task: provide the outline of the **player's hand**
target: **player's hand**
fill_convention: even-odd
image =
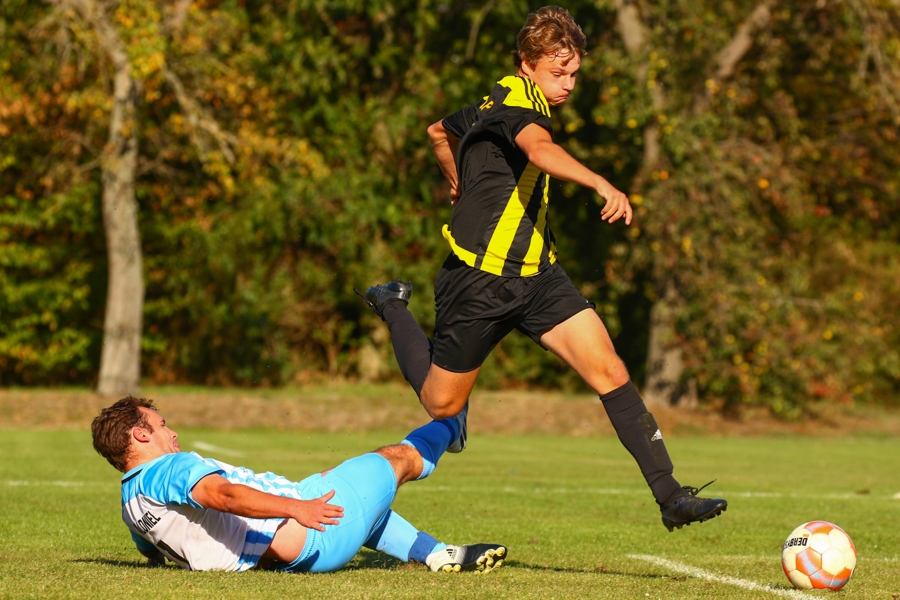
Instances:
[[[305,527],[324,532],[325,528],[324,525],[339,525],[338,519],[343,517],[344,512],[343,507],[327,503],[335,495],[335,491],[332,490],[321,497],[313,500],[301,501],[301,507],[297,515],[294,516],[295,520]]]
[[[633,212],[630,202],[627,196],[607,182],[603,184],[599,185],[596,190],[598,194],[606,200],[605,205],[601,211],[601,216],[602,220],[612,223],[616,221],[624,216],[626,226],[631,224]]]
[[[459,199],[460,195],[457,184],[451,184],[450,193],[450,198],[451,206],[455,207]]]
[[[153,556],[148,558],[146,566],[151,568],[156,567],[161,567],[165,566],[166,562],[165,556],[160,552]]]

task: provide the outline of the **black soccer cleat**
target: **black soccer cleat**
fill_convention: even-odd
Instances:
[[[432,572],[447,572],[474,571],[482,573],[487,573],[501,567],[504,559],[507,555],[507,547],[497,544],[476,544],[472,545],[448,546],[444,549],[430,554],[426,560],[426,564]]]
[[[406,307],[408,303],[413,287],[411,283],[396,279],[385,284],[375,285],[367,289],[364,295],[354,287],[354,292],[383,320],[383,312],[385,307],[390,304],[398,306]]]
[[[708,499],[696,497],[698,493],[713,482],[712,481],[698,489],[688,486],[683,486],[681,494],[661,507],[662,521],[665,527],[671,532],[675,529],[679,529],[694,522],[704,522],[717,516],[727,509],[727,501],[720,498]]]

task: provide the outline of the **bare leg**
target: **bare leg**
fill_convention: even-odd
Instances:
[[[412,314],[403,306],[388,305],[384,307],[383,317],[391,332],[392,344],[398,364],[405,378],[413,388],[427,412],[433,419],[441,419],[453,417],[463,409],[473,388],[479,369],[465,373],[454,373],[432,364],[433,344],[422,331]]]
[[[508,549],[501,544],[482,544],[455,546],[447,546],[427,533],[418,531],[393,511],[388,512],[366,542],[364,546],[385,552],[405,560],[414,559],[424,563],[433,571],[455,572],[462,571],[473,571],[488,572],[501,566]],[[386,458],[394,470],[398,486],[427,475],[430,459],[436,463],[439,456],[446,449],[451,433],[449,429],[455,420],[435,421],[410,433],[402,444],[381,448],[375,452]]]
[[[593,310],[585,310],[580,312],[558,325],[542,336],[541,343],[569,364],[598,394],[602,395],[620,387],[630,381],[626,367],[616,353],[610,337],[603,323]]]
[[[417,449],[410,445],[400,444],[381,448],[375,451],[375,453],[381,455],[389,461],[394,471],[397,481],[398,487],[403,484],[416,479],[421,475],[423,468],[423,458]]]
[[[674,469],[655,419],[647,410],[639,394],[630,381],[625,365],[617,355],[605,326],[593,310],[584,310],[558,325],[542,337],[541,342],[575,369],[589,385],[597,391],[621,442],[636,460],[657,502],[662,506],[682,492],[681,487],[672,474]]]
[[[435,469],[440,458],[460,435],[460,423],[455,419],[445,419],[432,421],[416,429],[408,434],[400,444],[383,447],[375,452],[388,460],[395,474],[398,487],[406,482],[427,477]]]
[[[434,419],[444,419],[453,417],[460,413],[465,406],[476,381],[480,368],[464,373],[457,373],[432,365],[420,394],[420,401],[430,416]]]

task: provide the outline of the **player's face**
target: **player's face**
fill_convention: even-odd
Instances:
[[[539,59],[536,65],[532,66],[526,62],[522,63],[521,71],[539,87],[550,105],[555,106],[561,105],[568,97],[574,88],[576,81],[576,76],[581,64],[580,56],[576,53],[565,52],[555,55],[548,55]]]
[[[145,414],[148,423],[153,430],[151,433],[148,428],[143,431],[151,438],[151,442],[162,454],[175,453],[180,452],[180,446],[177,440],[177,433],[166,426],[165,420],[160,414],[153,410],[141,407],[140,410]]]

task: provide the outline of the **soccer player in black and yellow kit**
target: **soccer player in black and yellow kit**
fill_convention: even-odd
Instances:
[[[727,508],[726,500],[698,498],[696,488],[681,485],[673,478],[673,467],[655,420],[647,410],[592,303],[582,297],[557,261],[557,251],[548,218],[548,179],[553,177],[591,188],[606,201],[600,213],[602,221],[631,223],[633,212],[627,196],[553,142],[550,107],[561,105],[572,92],[585,48],[585,36],[568,12],[558,7],[546,7],[530,14],[518,36],[514,62],[519,72],[497,82],[489,96],[429,126],[428,132],[435,156],[450,185],[454,209],[451,225],[442,229],[451,250],[435,282],[436,320],[432,345],[406,308],[412,286],[399,280],[369,288],[363,298],[388,323],[400,368],[432,418],[441,419],[467,413],[469,396],[483,362],[497,343],[515,328],[566,361],[598,393],[622,443],[634,456],[662,511],[663,524],[670,530],[714,517]]]

